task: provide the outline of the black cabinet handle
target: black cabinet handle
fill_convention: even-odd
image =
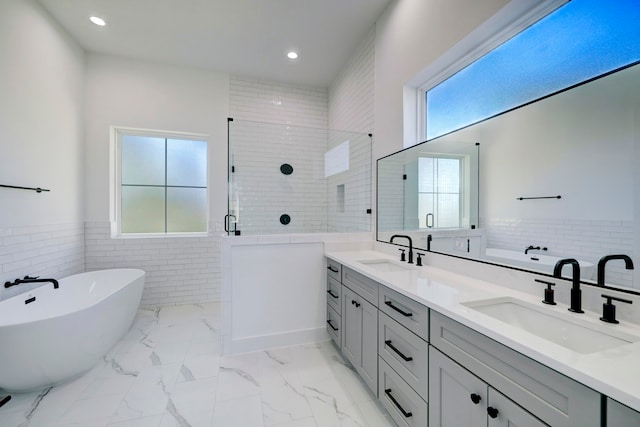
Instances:
[[[406,412],[402,407],[391,394],[392,389],[387,389],[386,388],[385,393],[406,418],[412,417],[412,413],[410,412]]]
[[[478,404],[481,400],[481,396],[475,393],[472,393],[470,396],[471,399],[474,404]]]
[[[357,308],[358,308],[362,305],[356,301],[354,301],[356,309]]]
[[[328,267],[327,265],[327,269],[328,269],[333,272],[336,273],[340,272],[339,271],[338,269],[334,269],[330,264]]]
[[[332,290],[328,290],[327,293],[329,293],[329,295],[335,299],[337,299],[340,297],[336,294],[334,294]]]
[[[389,306],[391,308],[400,313],[404,316],[407,317],[411,317],[412,315],[412,313],[410,313],[406,312],[399,308],[393,305],[394,304],[390,301],[386,301],[385,304]]]
[[[339,329],[333,326],[332,322],[330,321],[332,320],[327,320],[327,322],[331,328],[335,331],[338,331]]]
[[[411,357],[407,357],[394,346],[392,344],[392,340],[387,340],[386,339],[385,344],[401,357],[404,361],[411,361],[414,359]]]
[[[488,415],[492,418],[497,418],[497,417],[499,413],[498,409],[497,409],[493,407],[488,407],[487,410]]]

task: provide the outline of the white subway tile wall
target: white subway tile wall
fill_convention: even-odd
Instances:
[[[327,130],[241,120],[234,120],[230,125],[230,149],[232,154],[234,170],[231,175],[232,201],[232,213],[238,219],[237,227],[244,235],[290,233],[311,233],[326,231],[327,205],[326,183],[323,172],[324,156],[327,145]],[[290,164],[294,171],[288,175],[283,174],[279,168],[284,164]],[[284,224],[280,221],[281,215],[288,215],[291,222]]]
[[[558,219],[553,220],[510,218],[480,218],[480,226],[487,231],[487,246],[522,251],[530,245],[548,247],[546,254],[582,260],[596,264],[601,257],[608,254],[621,253],[626,254],[634,258],[633,250],[634,228],[632,221],[621,221]],[[623,262],[612,262],[607,264],[606,280],[609,282],[627,286],[633,286],[633,270],[625,270]],[[597,277],[584,277],[582,278],[595,280]]]
[[[297,86],[259,80],[237,76],[230,76],[230,118],[239,119],[325,129],[328,127],[327,111],[328,107],[328,93],[326,89],[303,86]]]
[[[329,128],[375,135],[375,27],[373,27],[360,44],[349,61],[329,87]],[[372,171],[376,169],[370,143],[359,139],[351,142],[351,163],[349,171],[329,178],[327,185],[329,207],[328,214],[328,231],[369,231],[373,228],[372,219],[375,210],[372,185],[373,173],[365,175],[354,171],[363,170],[368,163]],[[338,187],[344,185],[345,208],[343,213],[338,211]],[[329,142],[329,149],[343,141],[338,140]],[[372,214],[366,214],[367,209],[372,209]]]
[[[145,284],[141,306],[173,305],[220,300],[221,277],[220,254],[220,238],[211,231],[209,236],[197,237],[120,238],[111,238],[109,222],[87,222],[85,230],[86,254],[86,271],[114,268],[139,268],[146,271]]]
[[[326,90],[304,87],[294,87],[233,76],[230,85],[230,111],[234,121],[230,123],[232,155],[235,171],[232,175],[232,187],[238,196],[232,198],[233,213],[238,219],[238,227],[243,234],[339,232],[370,231],[372,217],[365,211],[371,207],[371,139],[362,133],[327,131],[327,112],[329,103]],[[349,170],[326,179],[324,172],[326,151],[348,140],[350,144]],[[337,185],[344,185],[345,203],[344,212],[338,212],[337,200]],[[290,164],[294,170],[291,175],[283,175],[278,168],[284,163]],[[280,217],[288,214],[292,221],[286,225],[281,224]],[[351,129],[350,119],[346,118],[343,129]],[[360,100],[351,97],[356,107]],[[370,94],[374,86],[370,80]],[[368,109],[373,112],[373,101]]]
[[[332,83],[329,89],[329,101],[328,120],[330,129],[345,130],[366,133],[374,133],[375,117],[375,30],[373,27],[353,54],[351,59]]]
[[[0,284],[28,275],[60,279],[67,276],[83,272],[85,267],[84,223],[68,223],[62,224],[0,228]],[[0,299],[4,299],[34,287],[41,286],[41,284],[29,285],[23,284],[18,286],[6,289],[0,286]]]

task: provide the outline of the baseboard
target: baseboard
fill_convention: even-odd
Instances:
[[[326,341],[330,339],[325,327],[293,331],[281,333],[234,339],[224,339],[223,354],[235,354],[265,350],[273,348],[300,345],[312,342]]]

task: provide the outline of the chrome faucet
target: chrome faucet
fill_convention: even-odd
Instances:
[[[394,239],[399,237],[408,239],[409,243],[408,263],[411,264],[413,263],[413,246],[411,237],[407,235],[392,235],[390,239],[390,243],[393,243]]]
[[[26,276],[22,279],[17,278],[14,282],[8,282],[10,281],[5,282],[4,287],[7,288],[18,285],[26,283],[39,283],[52,282],[54,289],[58,289],[59,285],[58,281],[52,278],[46,278],[40,279],[39,276],[34,277]]]
[[[625,268],[628,270],[634,270],[634,265],[632,260],[629,256],[622,254],[616,254],[614,255],[608,255],[601,258],[598,263],[597,272],[597,282],[598,286],[605,286],[605,267],[607,262],[611,260],[625,260]]]
[[[570,293],[570,307],[568,310],[573,312],[580,313],[584,312],[581,307],[580,271],[580,267],[578,261],[575,259],[570,258],[568,259],[560,259],[555,265],[553,273],[554,277],[561,278],[562,269],[564,265],[568,264],[572,265],[573,274],[572,283],[572,287]]]

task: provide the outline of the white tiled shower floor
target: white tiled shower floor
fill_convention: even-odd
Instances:
[[[0,410],[0,427],[54,427],[71,426],[94,427],[116,426],[121,427],[261,427],[335,427],[339,426],[390,427],[393,423],[331,343],[326,342],[232,356],[220,356],[220,304],[211,303],[140,310],[129,333],[93,370],[76,380],[38,392],[12,395],[12,400]]]

